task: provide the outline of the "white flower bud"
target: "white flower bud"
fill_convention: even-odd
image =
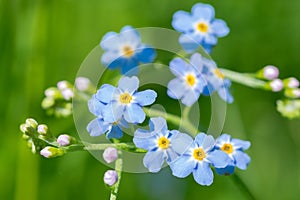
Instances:
[[[104,183],[110,186],[113,186],[118,180],[118,175],[116,171],[114,170],[109,170],[105,172],[104,177]]]
[[[88,78],[82,77],[78,77],[77,79],[76,77],[75,84],[76,88],[80,91],[85,91],[89,88],[90,84],[90,80]]]
[[[70,88],[70,84],[68,82],[64,80],[65,81],[59,81],[57,84],[57,88],[62,91],[63,90]]]
[[[268,80],[272,80],[278,77],[279,73],[279,71],[277,67],[270,65],[266,66],[263,69],[263,77]]]
[[[283,88],[283,83],[280,79],[276,79],[272,81],[269,83],[269,85],[273,92],[278,92],[282,90]]]
[[[49,129],[48,129],[47,125],[43,124],[39,125],[38,124],[37,131],[38,133],[42,135],[47,135],[49,133]]]
[[[65,153],[63,149],[53,147],[49,146],[47,146],[40,151],[40,155],[44,156],[46,158],[51,158],[64,155]]]
[[[57,143],[61,146],[66,146],[70,145],[71,141],[71,137],[70,136],[66,134],[64,134],[60,135],[57,139]]]
[[[31,118],[27,118],[29,119],[26,119],[25,123],[30,126],[34,128],[36,128],[38,125],[37,121]]]
[[[288,78],[284,80],[283,81],[285,87],[291,88],[295,88],[299,87],[299,82],[296,78],[292,77],[289,77],[291,78]]]
[[[68,88],[69,89],[65,89],[61,91],[61,93],[65,100],[71,100],[69,99],[73,98],[74,95],[73,90]]]
[[[104,159],[107,163],[111,163],[115,161],[118,157],[118,153],[117,149],[112,147],[108,147],[108,149],[107,147],[103,153],[103,157]]]

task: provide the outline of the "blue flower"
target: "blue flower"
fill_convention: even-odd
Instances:
[[[213,7],[207,4],[197,3],[192,7],[191,14],[187,12],[183,11],[177,11],[173,16],[172,27],[173,25],[174,29],[184,34],[182,34],[179,39],[179,42],[188,53],[194,52],[200,45],[210,54],[212,47],[216,45],[218,37],[224,37],[229,33],[229,29],[224,21],[219,19],[215,19],[214,16],[215,15]]]
[[[165,119],[161,117],[151,118],[149,122],[150,131],[142,129],[137,129],[134,135],[133,141],[136,146],[143,149],[148,150],[143,160],[144,166],[151,172],[159,172],[165,160],[167,163],[171,163],[173,161],[181,154],[185,151],[188,146],[193,142],[192,138],[188,135],[180,132],[176,130],[169,131]]]
[[[103,84],[96,94],[96,98],[105,105],[102,110],[103,118],[105,122],[113,123],[119,121],[123,118],[130,123],[142,123],[145,119],[145,113],[142,108],[144,106],[151,105],[155,100],[158,94],[154,91],[149,89],[144,91],[138,92],[137,91],[139,84],[139,80],[136,76],[130,77],[125,76],[120,79],[118,83],[118,87],[117,88],[109,84]]]
[[[174,176],[181,178],[185,178],[186,177],[193,172],[193,176],[196,182],[201,185],[211,185],[213,181],[213,172],[209,165],[213,165],[215,167],[222,168],[228,165],[228,158],[227,154],[222,151],[214,149],[215,139],[211,136],[209,136],[204,133],[199,133],[192,144],[185,153],[183,153],[180,157],[170,164],[171,169]]]
[[[216,168],[216,172],[219,174],[223,175],[232,174],[234,170],[235,167],[244,170],[246,169],[251,160],[249,156],[245,153],[244,154],[244,150],[247,150],[250,146],[251,145],[249,141],[245,141],[237,139],[232,139],[230,135],[226,134],[223,134],[217,138],[215,148],[224,152],[229,156],[230,160],[230,161],[229,165],[224,168]]]
[[[137,66],[141,63],[149,63],[153,61],[156,57],[156,53],[154,49],[148,45],[141,43],[141,39],[139,33],[135,29],[130,26],[126,26],[121,29],[120,35],[114,32],[108,32],[102,39],[100,43],[101,48],[106,52],[102,56],[101,60],[104,65],[111,69],[114,69],[118,67],[121,68],[121,74],[134,75],[138,73],[138,69]]]
[[[124,119],[114,122],[108,122],[104,121],[102,113],[102,111],[105,106],[99,99],[97,99],[96,95],[93,95],[91,99],[89,100],[88,105],[90,112],[94,114],[94,115],[98,117],[96,118],[89,123],[87,127],[87,131],[89,132],[91,136],[99,136],[106,133],[106,137],[109,139],[114,138],[121,138],[123,135],[121,127],[127,128],[129,126],[128,125]]]
[[[230,80],[225,78],[225,76],[220,69],[219,69],[214,61],[204,58],[202,58],[203,67],[203,71],[202,71],[204,79],[205,79],[207,84],[203,90],[203,94],[206,95],[210,95],[214,92],[217,91],[219,95],[222,99],[228,103],[232,103],[234,99],[233,98],[229,90],[231,85],[231,81]]]
[[[172,73],[177,77],[168,83],[168,89],[167,94],[172,98],[181,100],[181,102],[187,106],[190,106],[195,103],[198,99],[203,90],[204,86],[206,85],[201,73],[203,68],[202,57],[199,53],[191,55],[190,64],[180,58],[173,59],[170,63],[170,69]]]

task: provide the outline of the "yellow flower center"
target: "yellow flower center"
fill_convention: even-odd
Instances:
[[[123,50],[123,54],[125,57],[129,57],[133,56],[134,52],[134,50],[129,46],[124,46],[122,50]]]
[[[193,86],[195,84],[196,80],[195,76],[192,74],[190,74],[186,76],[186,81],[189,86]]]
[[[197,29],[199,32],[203,32],[204,33],[208,32],[208,25],[206,23],[202,22],[201,22],[197,24]]]
[[[202,148],[196,148],[198,149],[194,149],[193,156],[196,160],[202,161],[206,156],[206,154]]]
[[[217,67],[214,71],[214,73],[218,78],[223,79],[225,78],[225,76],[221,71],[221,69],[220,71]]]
[[[119,99],[121,103],[125,104],[129,104],[132,100],[132,96],[128,93],[124,93],[122,94],[121,94]]]
[[[231,144],[227,143],[225,143],[221,148],[221,150],[228,154],[231,154],[233,151],[233,146]]]
[[[170,140],[163,136],[158,139],[158,144],[159,148],[164,149],[165,149],[169,148],[170,142]]]

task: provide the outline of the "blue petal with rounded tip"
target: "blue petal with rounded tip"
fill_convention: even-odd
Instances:
[[[96,94],[96,98],[100,101],[104,103],[108,103],[112,101],[114,94],[116,90],[117,89],[113,86],[109,84],[103,84],[97,92]]]
[[[196,4],[192,7],[192,14],[195,20],[196,19],[203,19],[209,21],[211,21],[214,17],[215,13],[214,12],[214,8],[211,6],[207,4],[198,3]]]
[[[148,168],[149,171],[153,173],[159,172],[161,168],[164,161],[164,154],[162,152],[158,151],[148,151],[143,159],[143,163],[146,168]]]
[[[125,108],[125,106],[123,105],[121,105],[117,102],[111,102],[104,107],[102,112],[104,120],[105,121],[112,123],[117,121],[120,120],[123,115]]]
[[[156,55],[156,51],[154,50],[155,49],[149,46],[145,45],[139,48],[141,48],[141,49],[137,54],[136,56],[139,61],[143,63],[150,63],[155,59]]]
[[[235,148],[238,149],[246,150],[250,147],[251,143],[248,141],[246,141],[238,139],[232,139],[231,141]]]
[[[191,174],[196,164],[194,160],[192,159],[191,159],[190,155],[182,155],[182,156],[178,158],[174,161],[169,164],[173,175],[180,178],[184,178]]]
[[[249,156],[245,153],[241,151],[235,151],[233,155],[234,159],[235,159],[235,163],[236,167],[238,167],[240,169],[245,170],[250,162],[251,160]]]
[[[184,11],[177,11],[173,16],[172,25],[174,29],[180,32],[190,32],[193,25],[194,21],[189,13]]]
[[[181,99],[185,93],[185,86],[182,81],[181,79],[177,78],[174,79],[169,82],[167,88],[168,86],[167,94],[172,98],[177,99]]]
[[[196,182],[201,185],[205,185],[208,186],[212,184],[213,180],[213,173],[210,167],[209,163],[203,162],[198,164],[196,169],[193,171],[193,175]]]
[[[129,77],[125,76],[120,79],[118,83],[118,87],[121,91],[130,93],[131,94],[137,90],[139,86],[139,79],[135,76]]]
[[[145,119],[146,116],[144,111],[143,110],[139,105],[134,103],[129,106],[126,106],[126,109],[124,113],[124,118],[127,122],[132,123],[142,123]]]
[[[231,161],[231,160],[228,155],[224,152],[220,150],[215,150],[211,152],[207,155],[207,159],[211,162],[214,167],[218,168],[222,168],[228,165]]]
[[[216,19],[212,22],[211,27],[211,28],[216,36],[221,37],[223,37],[227,35],[230,31],[226,24],[223,20],[217,19]]]
[[[90,134],[92,136],[99,136],[103,134],[109,130],[111,129],[111,124],[108,123],[103,121],[102,119],[97,118],[93,120],[87,125],[87,130]]]
[[[135,102],[142,106],[150,105],[151,104],[155,102],[157,95],[157,93],[153,90],[149,90],[149,89],[144,91],[138,92],[135,94],[134,93],[135,101]]]
[[[111,130],[107,133],[106,137],[109,139],[116,138],[121,138],[123,135],[123,133],[121,129],[118,125],[113,125],[115,126],[112,126]]]

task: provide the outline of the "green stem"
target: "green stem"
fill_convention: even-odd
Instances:
[[[118,179],[117,183],[116,183],[111,191],[110,198],[110,200],[116,200],[117,198],[117,196],[118,192],[121,179],[122,172],[122,168],[123,162],[121,158],[120,158],[116,160],[115,167],[116,172],[117,170],[118,175]],[[121,152],[118,153],[121,154]]]
[[[232,176],[231,174],[232,179],[243,193],[246,194],[249,199],[253,200],[255,199],[253,195],[250,191],[246,184],[243,181],[235,172]]]
[[[190,134],[195,135],[199,132],[197,128],[191,123],[188,117],[188,115],[190,108],[188,107],[185,108],[183,112],[183,118],[181,118],[175,115],[168,113],[163,112],[158,110],[146,108],[144,107],[143,109],[148,117],[156,117],[161,116],[165,118],[166,120],[174,125],[178,125]]]
[[[221,70],[222,72],[225,76],[227,78],[234,82],[244,85],[249,87],[262,89],[264,90],[268,90],[267,86],[266,88],[267,83],[265,81],[261,80],[258,79],[254,77],[250,74],[242,73],[235,72],[227,69],[222,68]]]

